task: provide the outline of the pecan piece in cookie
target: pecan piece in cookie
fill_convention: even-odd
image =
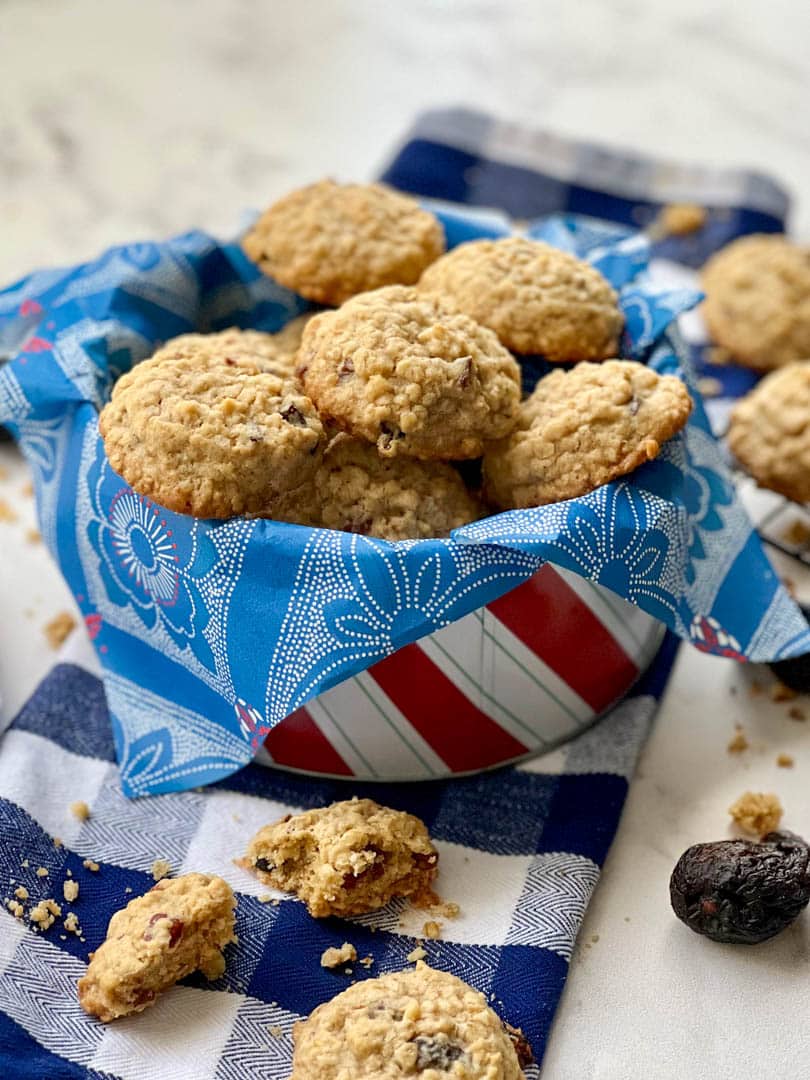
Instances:
[[[85,1011],[105,1022],[142,1010],[153,1003],[158,995],[197,969],[210,979],[220,977],[226,968],[222,949],[234,940],[234,893],[222,878],[193,873],[178,878],[161,880],[147,893],[133,900],[111,917],[106,939],[93,955],[86,973],[78,982],[79,1002]]]
[[[542,355],[552,362],[598,360],[615,355],[623,321],[616,293],[600,272],[586,262],[545,243],[519,237],[510,237],[498,240],[476,240],[459,245],[428,268],[419,283],[420,290],[440,296],[446,304],[492,329],[505,346],[516,353]]]
[[[420,963],[414,968],[359,982],[314,1010],[308,1019],[295,1025],[292,1080],[404,1080],[439,1080],[444,1077],[456,1080],[521,1080],[524,1075],[519,1057],[508,1031],[482,995],[456,977]]]
[[[740,463],[761,486],[774,490],[798,502],[810,502],[810,360],[786,366],[770,374],[736,404],[732,412],[728,435],[729,446]]]
[[[483,466],[485,493],[492,503],[503,509],[531,507],[582,496],[592,490],[631,471],[659,454],[660,445],[685,426],[693,405],[686,386],[676,376],[661,376],[638,362],[611,360],[598,364],[580,363],[569,371],[556,370],[541,379],[532,395],[522,404],[514,432],[505,439],[491,445],[485,454]]]
[[[283,285],[312,300],[329,305],[339,305],[353,295],[389,284],[414,284],[424,269],[446,249],[443,228],[434,215],[420,208],[416,200],[378,184],[338,184],[331,180],[324,180],[289,193],[266,210],[243,240],[244,251],[262,270]]]
[[[374,443],[382,456],[404,455],[426,459],[460,460],[480,456],[486,440],[502,437],[510,430],[520,399],[520,368],[493,333],[465,315],[450,311],[438,300],[409,287],[393,286],[356,296],[337,311],[320,313],[307,324],[298,357],[305,390],[323,415],[349,433]]]
[[[265,369],[267,360],[253,350],[224,343],[217,335],[190,335],[168,344],[120,378],[98,421],[110,465],[138,492],[177,512],[210,518],[262,513],[314,475],[326,439],[315,406],[289,378],[281,378]]]
[[[294,892],[303,900],[314,917],[347,916],[375,910],[385,905],[393,896],[409,896],[426,892],[437,872],[438,855],[422,822],[413,815],[381,806],[371,800],[355,798],[285,818],[263,828],[253,837],[242,865],[266,884],[284,891]]]

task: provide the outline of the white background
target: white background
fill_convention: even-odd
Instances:
[[[227,233],[245,206],[260,206],[293,185],[325,174],[364,179],[378,171],[419,108],[462,103],[551,130],[692,161],[763,167],[781,178],[795,194],[794,230],[810,238],[810,6],[792,0],[707,2],[703,0],[567,0],[552,2],[412,0],[406,5],[376,0],[299,0],[295,3],[131,0],[0,0],[0,282],[40,265],[80,259],[115,241],[160,236],[196,225]],[[631,790],[622,825],[583,929],[543,1072],[545,1080],[807,1077],[806,1018],[810,1009],[810,932],[807,916],[774,942],[752,949],[716,946],[689,933],[668,911],[667,882],[674,860],[689,843],[727,835],[726,807],[746,788],[780,793],[790,829],[810,833],[810,726],[787,719],[787,707],[749,693],[752,679],[768,684],[769,674],[684,651]],[[12,449],[0,447],[0,497],[13,504],[21,518],[0,526],[0,692],[9,716],[53,660],[42,638],[42,623],[72,602],[43,549],[24,539],[34,508],[21,491],[27,473]],[[724,751],[735,721],[745,725],[753,749],[735,758]],[[776,768],[778,751],[795,754],[794,770]]]

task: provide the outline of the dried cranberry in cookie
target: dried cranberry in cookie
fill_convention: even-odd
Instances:
[[[244,251],[264,272],[287,287],[312,300],[328,305],[339,305],[353,295],[389,284],[414,284],[425,268],[445,250],[444,230],[435,216],[420,208],[416,200],[378,184],[338,184],[331,180],[324,180],[289,193],[267,209],[243,240]]]
[[[541,379],[532,395],[522,404],[514,431],[506,438],[488,447],[483,464],[485,493],[493,504],[503,509],[524,508],[576,498],[627,473],[659,455],[660,445],[685,425],[693,405],[685,384],[673,375],[661,376],[638,362],[611,360],[598,364],[580,363],[569,371],[555,370]]]
[[[355,798],[285,818],[260,830],[251,841],[243,865],[267,885],[298,894],[314,917],[344,916],[372,911],[385,905],[392,897],[420,894],[426,891],[437,872],[438,855],[422,822],[413,815],[381,806],[372,800]]]
[[[520,401],[520,371],[517,363],[492,332],[463,314],[453,313],[434,297],[424,295],[412,288],[393,286],[356,296],[334,312],[323,312],[312,319],[305,329],[297,360],[304,387],[322,415],[353,435],[375,443],[382,456],[406,455],[425,459],[459,460],[481,456],[485,441],[501,437],[510,430]]]
[[[521,1080],[524,1076],[516,1048],[508,1030],[480,993],[456,977],[420,963],[414,968],[360,981],[313,1011],[309,1018],[294,1027],[295,1048],[291,1080],[443,1080]],[[524,1063],[532,1062],[527,1044],[523,1039]]]
[[[539,354],[553,362],[599,360],[616,355],[623,320],[616,293],[601,273],[588,263],[547,244],[518,236],[495,240],[478,240],[459,245],[428,268],[420,281],[419,289],[442,298],[448,305],[492,329],[507,348],[519,354]]]
[[[222,949],[234,940],[234,911],[236,902],[230,886],[221,878],[192,872],[179,878],[161,880],[149,892],[133,900],[111,917],[106,939],[93,955],[86,973],[78,982],[79,1002],[85,1011],[105,1022],[142,1010],[153,1003],[158,995],[191,973],[200,970],[209,980],[219,977],[226,970]]]

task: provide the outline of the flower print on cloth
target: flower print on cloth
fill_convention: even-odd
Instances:
[[[378,661],[401,646],[441,628],[525,580],[541,566],[542,560],[527,553],[486,550],[442,540],[414,541],[396,544],[350,534],[314,529],[289,602],[271,664],[266,696],[267,718],[273,723],[309,698]]]

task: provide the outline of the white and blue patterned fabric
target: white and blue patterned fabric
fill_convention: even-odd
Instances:
[[[68,907],[78,916],[83,936],[63,932],[61,922],[39,934],[0,908],[0,1070],[18,1080],[288,1080],[292,1053],[291,1025],[350,984],[347,976],[320,968],[321,951],[349,940],[372,966],[353,965],[353,978],[363,979],[405,967],[429,914],[396,901],[380,912],[350,920],[312,920],[301,902],[286,896],[277,906],[258,900],[269,890],[233,864],[258,826],[287,813],[358,794],[413,812],[426,822],[440,852],[440,891],[461,904],[461,916],[443,923],[442,940],[424,942],[428,964],[456,973],[488,996],[499,1014],[524,1031],[541,1059],[580,923],[615,831],[639,748],[643,743],[678,643],[669,635],[654,666],[626,700],[588,732],[561,748],[521,766],[463,779],[388,785],[308,779],[252,764],[206,788],[131,801],[123,795],[102,682],[79,663],[60,663],[45,680],[0,741],[0,900],[22,883],[31,895],[25,909],[42,898],[60,898],[68,869],[80,885],[79,899]],[[237,891],[237,946],[228,946],[226,974],[214,983],[192,976],[140,1015],[105,1026],[83,1014],[74,990],[91,952],[103,940],[111,913],[154,884],[149,869],[156,856],[167,858],[175,872],[219,872]],[[76,798],[88,801],[92,816],[81,823],[67,809]],[[100,864],[96,873],[82,867],[85,858]]]
[[[0,421],[9,425],[33,467],[42,536],[59,563],[88,624],[104,673],[124,791],[133,795],[188,789],[227,776],[248,762],[271,727],[306,701],[393,652],[496,598],[551,561],[613,590],[703,649],[744,659],[775,660],[810,650],[808,626],[774,574],[744,513],[709,428],[673,319],[700,299],[692,289],[659,289],[645,273],[649,244],[638,232],[565,215],[528,224],[527,232],[587,258],[616,285],[626,321],[622,353],[689,380],[696,406],[686,430],[668,442],[657,460],[577,501],[496,515],[456,530],[450,539],[396,543],[261,520],[202,521],[169,512],[134,492],[108,466],[96,419],[116,377],[165,339],[184,331],[240,324],[273,330],[306,308],[304,301],[259,273],[237,246],[195,232],[161,243],[127,244],[70,271],[37,273],[0,293],[0,331],[16,357],[0,370]],[[450,246],[472,236],[507,234],[511,225],[499,215],[437,206]],[[527,387],[546,369],[543,360],[524,361]]]

